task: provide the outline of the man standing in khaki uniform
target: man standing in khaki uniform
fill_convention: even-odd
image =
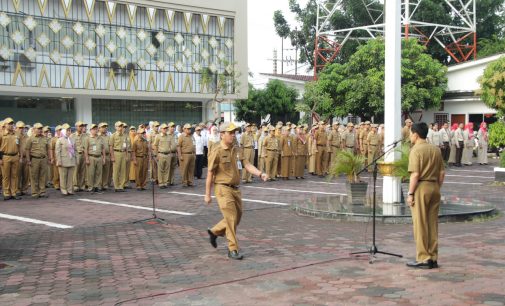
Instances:
[[[24,158],[23,161],[19,163],[18,182],[18,189],[16,193],[17,196],[21,196],[27,193],[28,189],[30,178],[29,166]],[[25,124],[21,121],[16,122],[16,136],[18,137],[20,145],[20,152],[25,152],[26,144],[28,137],[25,133]]]
[[[99,132],[98,134],[102,141],[104,146],[105,156],[105,161],[102,169],[101,190],[107,190],[111,184],[112,172],[111,153],[109,144],[109,140],[110,136],[109,136],[107,131],[108,125],[107,123],[99,123]]]
[[[18,200],[22,199],[16,193],[18,189],[18,180],[19,164],[23,159],[23,154],[20,150],[20,142],[14,131],[14,120],[11,118],[6,118],[3,122],[4,130],[0,138],[0,151],[2,155],[0,159],[0,165],[2,168],[2,188],[4,200],[14,199]]]
[[[53,154],[52,158],[54,162],[53,163],[52,167],[53,169],[53,173],[52,177],[53,187],[57,190],[61,189],[60,188],[59,170],[57,165],[56,164],[56,155],[55,157],[56,151],[56,144],[60,136],[60,135],[62,128],[59,124],[55,128],[55,135],[51,138],[50,143],[50,147],[51,151]]]
[[[327,136],[325,129],[325,125],[323,121],[321,121],[318,128],[315,133],[315,140],[317,148],[316,157],[316,174],[321,177],[324,177],[324,172],[326,167],[324,166],[327,162],[327,147],[328,143]]]
[[[243,150],[243,158],[249,161],[249,163],[254,164],[255,151],[254,148],[254,136],[251,130],[251,124],[247,122],[246,127],[246,132],[242,135],[240,144]],[[242,181],[245,183],[251,183],[252,181],[252,174],[248,172],[243,169],[242,172]]]
[[[407,202],[411,209],[413,224],[414,239],[416,243],[416,261],[407,263],[409,267],[424,269],[438,268],[438,216],[441,197],[440,190],[444,180],[445,174],[444,164],[440,149],[426,142],[426,138],[428,133],[428,127],[426,123],[421,122],[413,125],[411,129],[410,142],[415,145],[410,150],[408,171],[411,173],[410,178],[408,197]]]
[[[152,151],[151,155],[152,154],[154,154],[154,149],[152,145],[156,137],[160,132],[160,124],[157,120],[152,123],[152,127],[151,129],[147,135],[147,139],[151,146]],[[155,182],[159,183],[159,179],[158,174],[159,174],[158,167],[159,165],[156,163],[151,163],[151,171],[153,178]],[[152,158],[156,158],[157,157],[153,155]]]
[[[111,161],[113,165],[113,181],[115,192],[124,192],[124,184],[127,173],[126,172],[126,163],[129,158],[128,151],[129,143],[127,137],[124,132],[124,126],[122,122],[119,121],[115,123],[116,132],[111,135],[109,139],[109,149],[111,153]]]
[[[49,141],[42,133],[43,124],[37,123],[33,127],[33,135],[29,137],[26,143],[26,149],[25,154],[30,170],[30,175],[31,193],[33,198],[47,197],[46,191],[48,156],[49,158],[49,163],[52,163],[52,153],[50,149]]]
[[[347,150],[354,153],[355,152],[356,142],[355,132],[353,131],[354,127],[354,124],[350,121],[347,125],[347,129],[342,135],[342,149]]]
[[[127,163],[127,173],[128,179],[125,183],[126,188],[128,188],[131,182],[136,180],[136,170],[134,166],[132,164],[134,152],[133,151],[133,144],[137,135],[137,131],[136,127],[132,125],[129,129],[128,138],[130,142],[130,150],[131,162]]]
[[[339,131],[339,127],[340,123],[337,121],[333,123],[331,132],[329,136],[328,142],[329,142],[330,165],[332,165],[334,162],[337,153],[341,147],[341,136]]]
[[[363,157],[367,157],[368,153],[367,138],[369,133],[370,125],[370,121],[366,121],[360,130],[359,135],[360,153]]]
[[[372,170],[370,167],[371,164],[375,159],[378,155],[380,148],[379,149],[380,143],[380,136],[377,132],[378,128],[378,124],[372,124],[371,126],[371,130],[367,137],[366,144],[367,142],[368,156],[368,161],[369,171]]]
[[[289,134],[289,127],[284,127],[282,131],[280,142],[281,162],[281,166],[280,177],[285,180],[289,180],[289,176],[291,175],[291,171],[294,152],[294,144],[290,135]]]
[[[178,141],[178,153],[180,165],[183,186],[193,186],[194,173],[195,163],[195,146],[193,142],[193,138],[191,134],[191,124],[185,124],[183,129],[184,133],[179,136]]]
[[[133,142],[132,149],[133,152],[132,157],[135,170],[135,175],[136,189],[140,191],[146,189],[147,178],[149,157],[149,144],[146,138],[146,132],[144,128],[139,128],[136,136]]]
[[[265,168],[265,156],[263,156],[263,144],[264,140],[268,135],[268,127],[265,126],[260,129],[261,130],[261,134],[258,139],[258,156],[259,154],[258,161],[258,169],[261,171],[266,171]]]
[[[174,184],[173,179],[177,161],[177,141],[174,133],[175,125],[172,121],[169,125],[163,123],[160,127],[160,133],[156,137],[153,144],[154,154],[156,156],[158,173],[158,184],[161,190],[167,188],[168,184],[172,185]],[[167,133],[168,128],[171,130]]]
[[[240,260],[244,257],[239,252],[239,248],[236,236],[236,231],[241,219],[243,209],[242,204],[241,193],[238,186],[240,183],[239,162],[241,162],[246,171],[258,176],[264,181],[268,180],[268,176],[257,169],[247,160],[240,158],[239,149],[233,145],[237,127],[232,123],[223,123],[220,128],[220,132],[222,136],[221,143],[210,153],[206,183],[205,201],[207,205],[211,203],[211,191],[214,184],[216,198],[220,209],[223,215],[223,219],[211,229],[207,229],[211,245],[215,248],[218,246],[216,241],[218,236],[226,236],[228,243],[228,257],[236,260]]]
[[[86,127],[87,125],[83,122],[79,121],[75,123],[76,132],[71,135],[72,140],[75,144],[76,156],[76,166],[74,172],[74,180],[73,178],[74,186],[74,191],[77,192],[85,190],[85,184],[86,168],[84,154],[84,141],[86,137]]]
[[[272,125],[269,128],[270,133],[263,141],[262,149],[263,151],[263,155],[265,159],[265,166],[267,174],[270,180],[276,180],[279,152],[280,147],[278,138],[275,136],[276,130]]]
[[[402,128],[401,133],[402,139],[404,143],[409,143],[407,144],[412,145],[410,141],[411,129],[413,123],[411,119],[406,119],[405,122],[405,126]]]
[[[124,178],[123,187],[125,189],[130,189],[130,177],[131,173],[130,168],[131,170],[132,150],[132,141],[131,134],[135,135],[135,127],[133,126],[132,125],[130,129],[128,129],[129,126],[124,122],[122,123],[123,127],[123,131],[128,143],[127,148],[127,154],[128,158],[126,160],[126,173]]]
[[[101,190],[102,176],[102,172],[105,161],[105,145],[102,138],[98,136],[98,127],[95,123],[90,126],[90,135],[85,139],[84,144],[85,161],[87,166],[88,186],[88,191],[96,192]]]

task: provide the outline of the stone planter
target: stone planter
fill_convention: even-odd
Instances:
[[[346,183],[348,198],[348,203],[354,205],[364,205],[366,202],[366,200],[368,184],[367,182],[351,183],[347,182],[349,183]]]
[[[494,168],[495,180],[497,182],[505,182],[505,168],[496,167]]]

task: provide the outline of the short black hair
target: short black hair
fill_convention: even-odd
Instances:
[[[419,123],[414,123],[411,128],[411,132],[413,133],[417,133],[421,139],[425,139],[427,138],[428,130],[428,125],[424,122],[417,122]]]

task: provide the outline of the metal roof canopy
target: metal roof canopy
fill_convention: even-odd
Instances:
[[[443,4],[450,13],[451,24],[439,24],[426,22],[417,19],[417,11],[424,0],[401,0],[402,16],[401,15],[402,36],[406,38],[413,37],[418,38],[421,43],[426,46],[432,41],[438,43],[448,54],[457,63],[467,61],[472,55],[475,60],[477,54],[476,13],[476,0],[441,0]],[[344,29],[331,29],[330,20],[342,7],[342,0],[318,0],[318,4],[314,60],[314,79],[316,79],[319,71],[335,59],[343,46],[349,40],[366,40],[384,36],[385,29],[384,18],[384,0],[359,0],[367,10],[371,22],[367,25]],[[399,1],[397,0],[385,0],[389,1]]]

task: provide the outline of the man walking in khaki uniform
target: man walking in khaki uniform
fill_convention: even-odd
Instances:
[[[109,140],[110,136],[108,134],[108,123],[99,123],[99,132],[98,134],[102,141],[104,146],[105,156],[105,161],[102,170],[101,190],[107,190],[111,184],[112,176],[112,169],[111,154],[114,153],[110,151]]]
[[[56,144],[60,136],[62,128],[59,124],[55,128],[55,135],[51,138],[50,143],[50,147],[52,154],[53,152],[52,160],[53,158],[53,163],[52,167],[53,169],[53,173],[52,177],[53,187],[57,190],[61,189],[60,188],[59,170],[57,165],[56,164],[56,155],[55,157],[56,151]]]
[[[86,167],[84,155],[84,143],[86,136],[86,130],[87,124],[81,121],[75,122],[76,132],[71,135],[72,139],[75,144],[76,154],[76,165],[74,173],[74,180],[73,178],[74,186],[74,191],[77,192],[85,190],[85,185]]]
[[[31,194],[33,198],[47,197],[46,188],[48,157],[52,156],[50,149],[49,141],[42,133],[43,124],[37,123],[33,127],[33,135],[28,138],[26,145],[26,155],[27,162],[30,168],[30,174]],[[52,159],[50,158],[48,162],[52,164]]]
[[[140,191],[146,189],[147,178],[149,157],[149,146],[148,142],[146,138],[146,132],[144,128],[139,128],[136,136],[133,142],[132,150],[133,152],[132,156],[133,162],[135,169],[135,175],[136,189]]]
[[[18,180],[19,178],[18,185],[18,189],[16,193],[17,196],[21,196],[27,193],[28,188],[30,180],[30,176],[29,167],[27,163],[25,158],[19,163]],[[25,124],[21,121],[16,122],[16,136],[18,137],[20,145],[20,152],[24,153],[26,148],[26,144],[28,137],[25,132]]]
[[[195,161],[195,147],[193,142],[193,138],[191,134],[191,124],[185,124],[183,129],[184,133],[179,136],[178,141],[178,153],[180,164],[181,173],[183,186],[193,186],[194,173]]]
[[[105,162],[105,145],[102,138],[98,136],[98,127],[95,123],[90,126],[90,135],[85,139],[84,144],[85,161],[87,166],[88,186],[88,191],[92,191],[96,192],[101,190],[102,176],[102,172],[103,166]]]
[[[246,160],[240,158],[239,149],[233,145],[237,127],[232,123],[223,123],[220,130],[222,137],[221,143],[210,153],[206,183],[205,204],[211,204],[211,191],[214,184],[216,198],[220,209],[223,215],[223,219],[212,228],[207,230],[211,245],[215,248],[218,246],[216,241],[218,236],[226,236],[228,243],[228,257],[236,260],[240,260],[244,257],[239,252],[239,248],[236,235],[236,231],[241,219],[243,209],[242,204],[241,193],[238,186],[240,183],[239,162],[241,162],[246,171],[258,176],[264,181],[268,180],[268,176],[260,171]]]
[[[278,138],[275,136],[276,130],[274,127],[270,126],[269,130],[270,134],[263,140],[262,151],[263,149],[263,155],[265,159],[265,166],[267,174],[270,180],[276,180],[278,162],[279,152],[280,147]]]
[[[124,185],[126,174],[126,163],[128,158],[129,160],[128,151],[129,143],[127,137],[124,133],[124,126],[122,122],[119,121],[115,123],[116,132],[111,135],[109,139],[109,144],[111,155],[111,161],[113,165],[113,181],[115,192],[124,192]]]
[[[426,142],[426,138],[428,133],[428,127],[426,123],[421,122],[413,125],[411,129],[410,142],[414,145],[410,151],[408,171],[411,173],[410,178],[408,197],[407,202],[411,209],[413,224],[414,239],[416,243],[416,261],[407,263],[409,267],[424,269],[438,268],[438,216],[441,197],[440,190],[444,180],[445,174],[444,164],[440,149]]]
[[[0,159],[0,165],[2,168],[2,188],[4,200],[14,199],[18,200],[22,199],[16,193],[18,189],[18,181],[19,163],[22,162],[24,153],[20,152],[20,145],[19,138],[15,135],[14,128],[14,120],[11,118],[7,118],[3,121],[4,131],[0,138],[0,151],[2,155]]]
[[[243,150],[243,158],[249,161],[249,163],[254,164],[255,153],[254,146],[254,136],[251,130],[251,124],[247,122],[246,126],[246,130],[244,134],[242,135],[241,139],[241,143],[240,143]],[[242,181],[245,183],[251,183],[252,181],[252,174],[244,170],[243,168],[242,173]]]

